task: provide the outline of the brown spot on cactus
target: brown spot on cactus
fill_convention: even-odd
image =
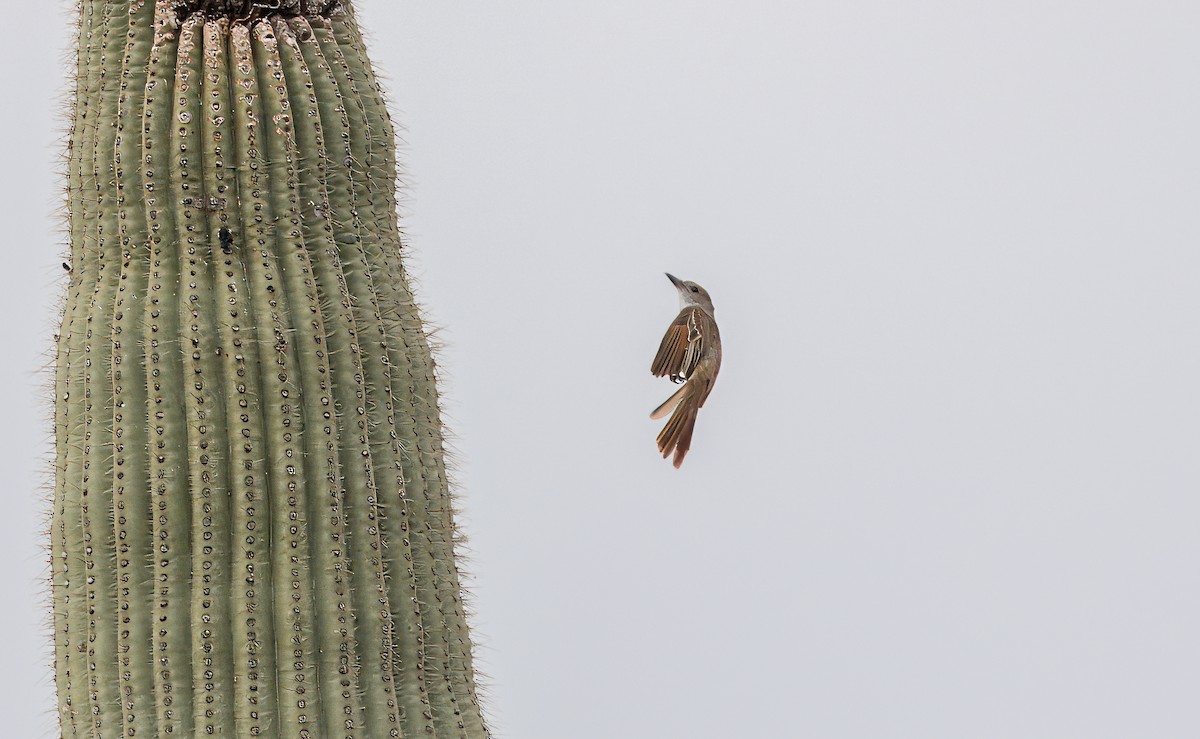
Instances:
[[[392,128],[349,7],[324,0],[86,0],[81,4],[78,67],[68,166],[71,254],[56,373],[56,488],[51,531],[59,718],[64,736],[157,736],[485,737],[462,607],[432,357],[403,266],[394,192],[396,169]]]

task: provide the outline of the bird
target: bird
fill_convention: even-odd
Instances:
[[[651,419],[660,419],[670,414],[670,418],[657,437],[658,448],[665,459],[674,453],[673,466],[679,469],[690,447],[697,414],[712,390],[719,372],[722,356],[720,334],[715,320],[712,300],[707,291],[695,282],[684,281],[666,272],[667,277],[679,292],[680,311],[665,333],[651,367],[652,374],[657,377],[666,376],[682,386],[650,414]]]

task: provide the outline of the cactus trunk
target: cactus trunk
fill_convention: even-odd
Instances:
[[[56,475],[51,541],[59,721],[64,736],[484,737],[454,548],[455,538],[432,356],[404,269],[396,218],[394,133],[350,8],[328,2],[217,0],[82,0],[68,176],[71,274],[58,345],[55,389]]]

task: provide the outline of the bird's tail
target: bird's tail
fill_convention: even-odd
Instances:
[[[673,467],[679,468],[689,448],[699,407],[688,383],[682,387],[657,409],[652,413],[652,418],[661,418],[673,407],[674,411],[657,438],[658,447],[664,458],[674,453]]]
[[[658,420],[668,415],[684,397],[689,390],[689,385],[684,384],[649,415],[652,420]]]

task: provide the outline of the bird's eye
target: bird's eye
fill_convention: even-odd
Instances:
[[[693,293],[697,293],[699,292],[699,288],[695,286],[693,286],[690,288]]]

